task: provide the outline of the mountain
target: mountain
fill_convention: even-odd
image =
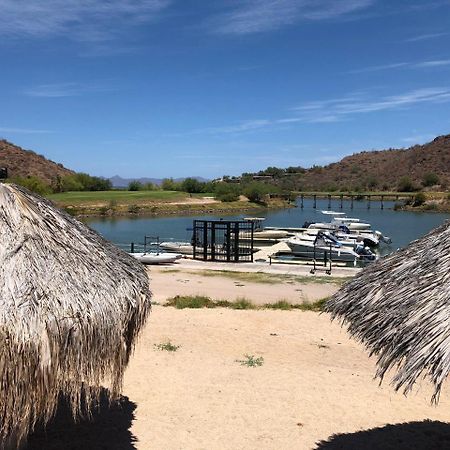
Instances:
[[[25,150],[5,140],[0,140],[0,167],[6,167],[8,170],[8,177],[12,178],[17,177],[22,177],[35,176],[46,182],[47,184],[51,184],[58,176],[62,177],[74,174],[74,172],[66,168],[61,164],[56,163],[30,150]]]
[[[108,178],[112,183],[113,187],[120,188],[124,188],[128,186],[130,182],[135,181],[145,184],[150,182],[157,185],[161,185],[163,179],[157,178],[148,178],[144,177],[138,178],[123,178],[118,175]],[[191,177],[203,182],[211,181],[210,180],[200,177]],[[175,182],[182,182],[186,178],[176,178],[172,180]]]
[[[407,149],[392,149],[377,151],[365,151],[345,157],[338,162],[323,166],[314,166],[310,169],[296,168],[282,169],[270,168],[257,174],[253,177],[266,179],[269,174],[273,182],[287,189],[292,189],[312,191],[383,190],[398,190],[403,179],[408,178],[413,186],[421,186],[426,176],[437,179],[442,191],[450,186],[450,135],[436,137],[433,141],[423,145],[416,145]]]

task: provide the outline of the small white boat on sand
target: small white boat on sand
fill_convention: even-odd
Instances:
[[[182,254],[169,253],[145,252],[147,253],[129,253],[129,255],[135,258],[139,261],[144,264],[165,264],[174,263],[176,260],[181,258]]]
[[[193,254],[193,247],[191,243],[189,242],[178,242],[167,241],[165,242],[160,242],[159,247],[165,251],[191,255]]]

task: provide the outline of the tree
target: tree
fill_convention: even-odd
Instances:
[[[176,185],[173,179],[174,178],[166,178],[162,180],[161,188],[165,191],[172,191],[176,190]]]
[[[131,191],[138,191],[143,189],[143,187],[142,183],[136,180],[132,180],[128,185],[128,190]]]
[[[264,203],[264,199],[270,189],[268,186],[261,183],[253,182],[255,183],[251,183],[244,188],[244,194],[251,202],[260,203]]]
[[[198,193],[203,192],[204,184],[204,183],[199,182],[197,179],[188,177],[181,184],[182,191],[189,193]]]

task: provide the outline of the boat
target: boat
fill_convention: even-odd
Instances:
[[[177,242],[167,241],[165,242],[161,242],[159,245],[160,248],[167,252],[173,252],[182,254],[186,255],[192,255],[193,253],[193,247],[191,243],[189,242],[181,241]]]
[[[176,260],[181,258],[182,254],[170,253],[144,252],[146,253],[129,253],[129,255],[133,257],[139,261],[144,264],[163,264],[174,263]]]
[[[380,242],[388,244],[392,242],[390,238],[384,235],[379,231],[371,229],[371,224],[362,222],[360,222],[360,219],[346,217],[346,213],[331,211],[320,211],[325,215],[331,215],[333,219],[329,222],[304,222],[304,228],[331,231],[343,238],[348,238],[363,242],[365,246],[374,247],[378,246]]]
[[[286,242],[294,255],[297,256],[315,259],[321,259],[326,258],[337,261],[354,261],[358,260],[371,261],[376,260],[376,256],[368,247],[361,244],[351,244],[345,245],[330,233],[327,233],[319,230],[315,238],[311,240],[311,236],[307,237],[309,235],[300,233],[286,240]]]
[[[262,224],[265,218],[257,217],[247,217],[242,220],[253,223],[253,237],[256,239],[271,239],[273,240],[278,239],[282,239],[287,237],[291,234],[288,231],[280,229],[268,229],[264,228]]]

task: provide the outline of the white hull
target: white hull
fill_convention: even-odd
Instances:
[[[163,242],[159,244],[159,247],[164,250],[170,252],[174,252],[184,254],[192,255],[193,253],[193,246],[188,242]]]
[[[169,253],[129,253],[129,255],[133,257],[139,261],[144,264],[163,264],[172,263],[183,256],[181,254]]]
[[[263,230],[259,231],[255,231],[254,234],[254,238],[267,239],[281,239],[286,237],[290,234],[286,231],[282,230]]]
[[[326,252],[329,259],[330,257],[330,245],[316,245],[314,249],[314,241],[307,240],[303,240],[298,237],[294,237],[286,241],[293,254],[296,255],[311,258],[315,256],[316,260],[324,258]],[[331,259],[341,261],[353,261],[359,258],[359,255],[351,248],[344,246],[338,248],[338,247],[331,246]]]

